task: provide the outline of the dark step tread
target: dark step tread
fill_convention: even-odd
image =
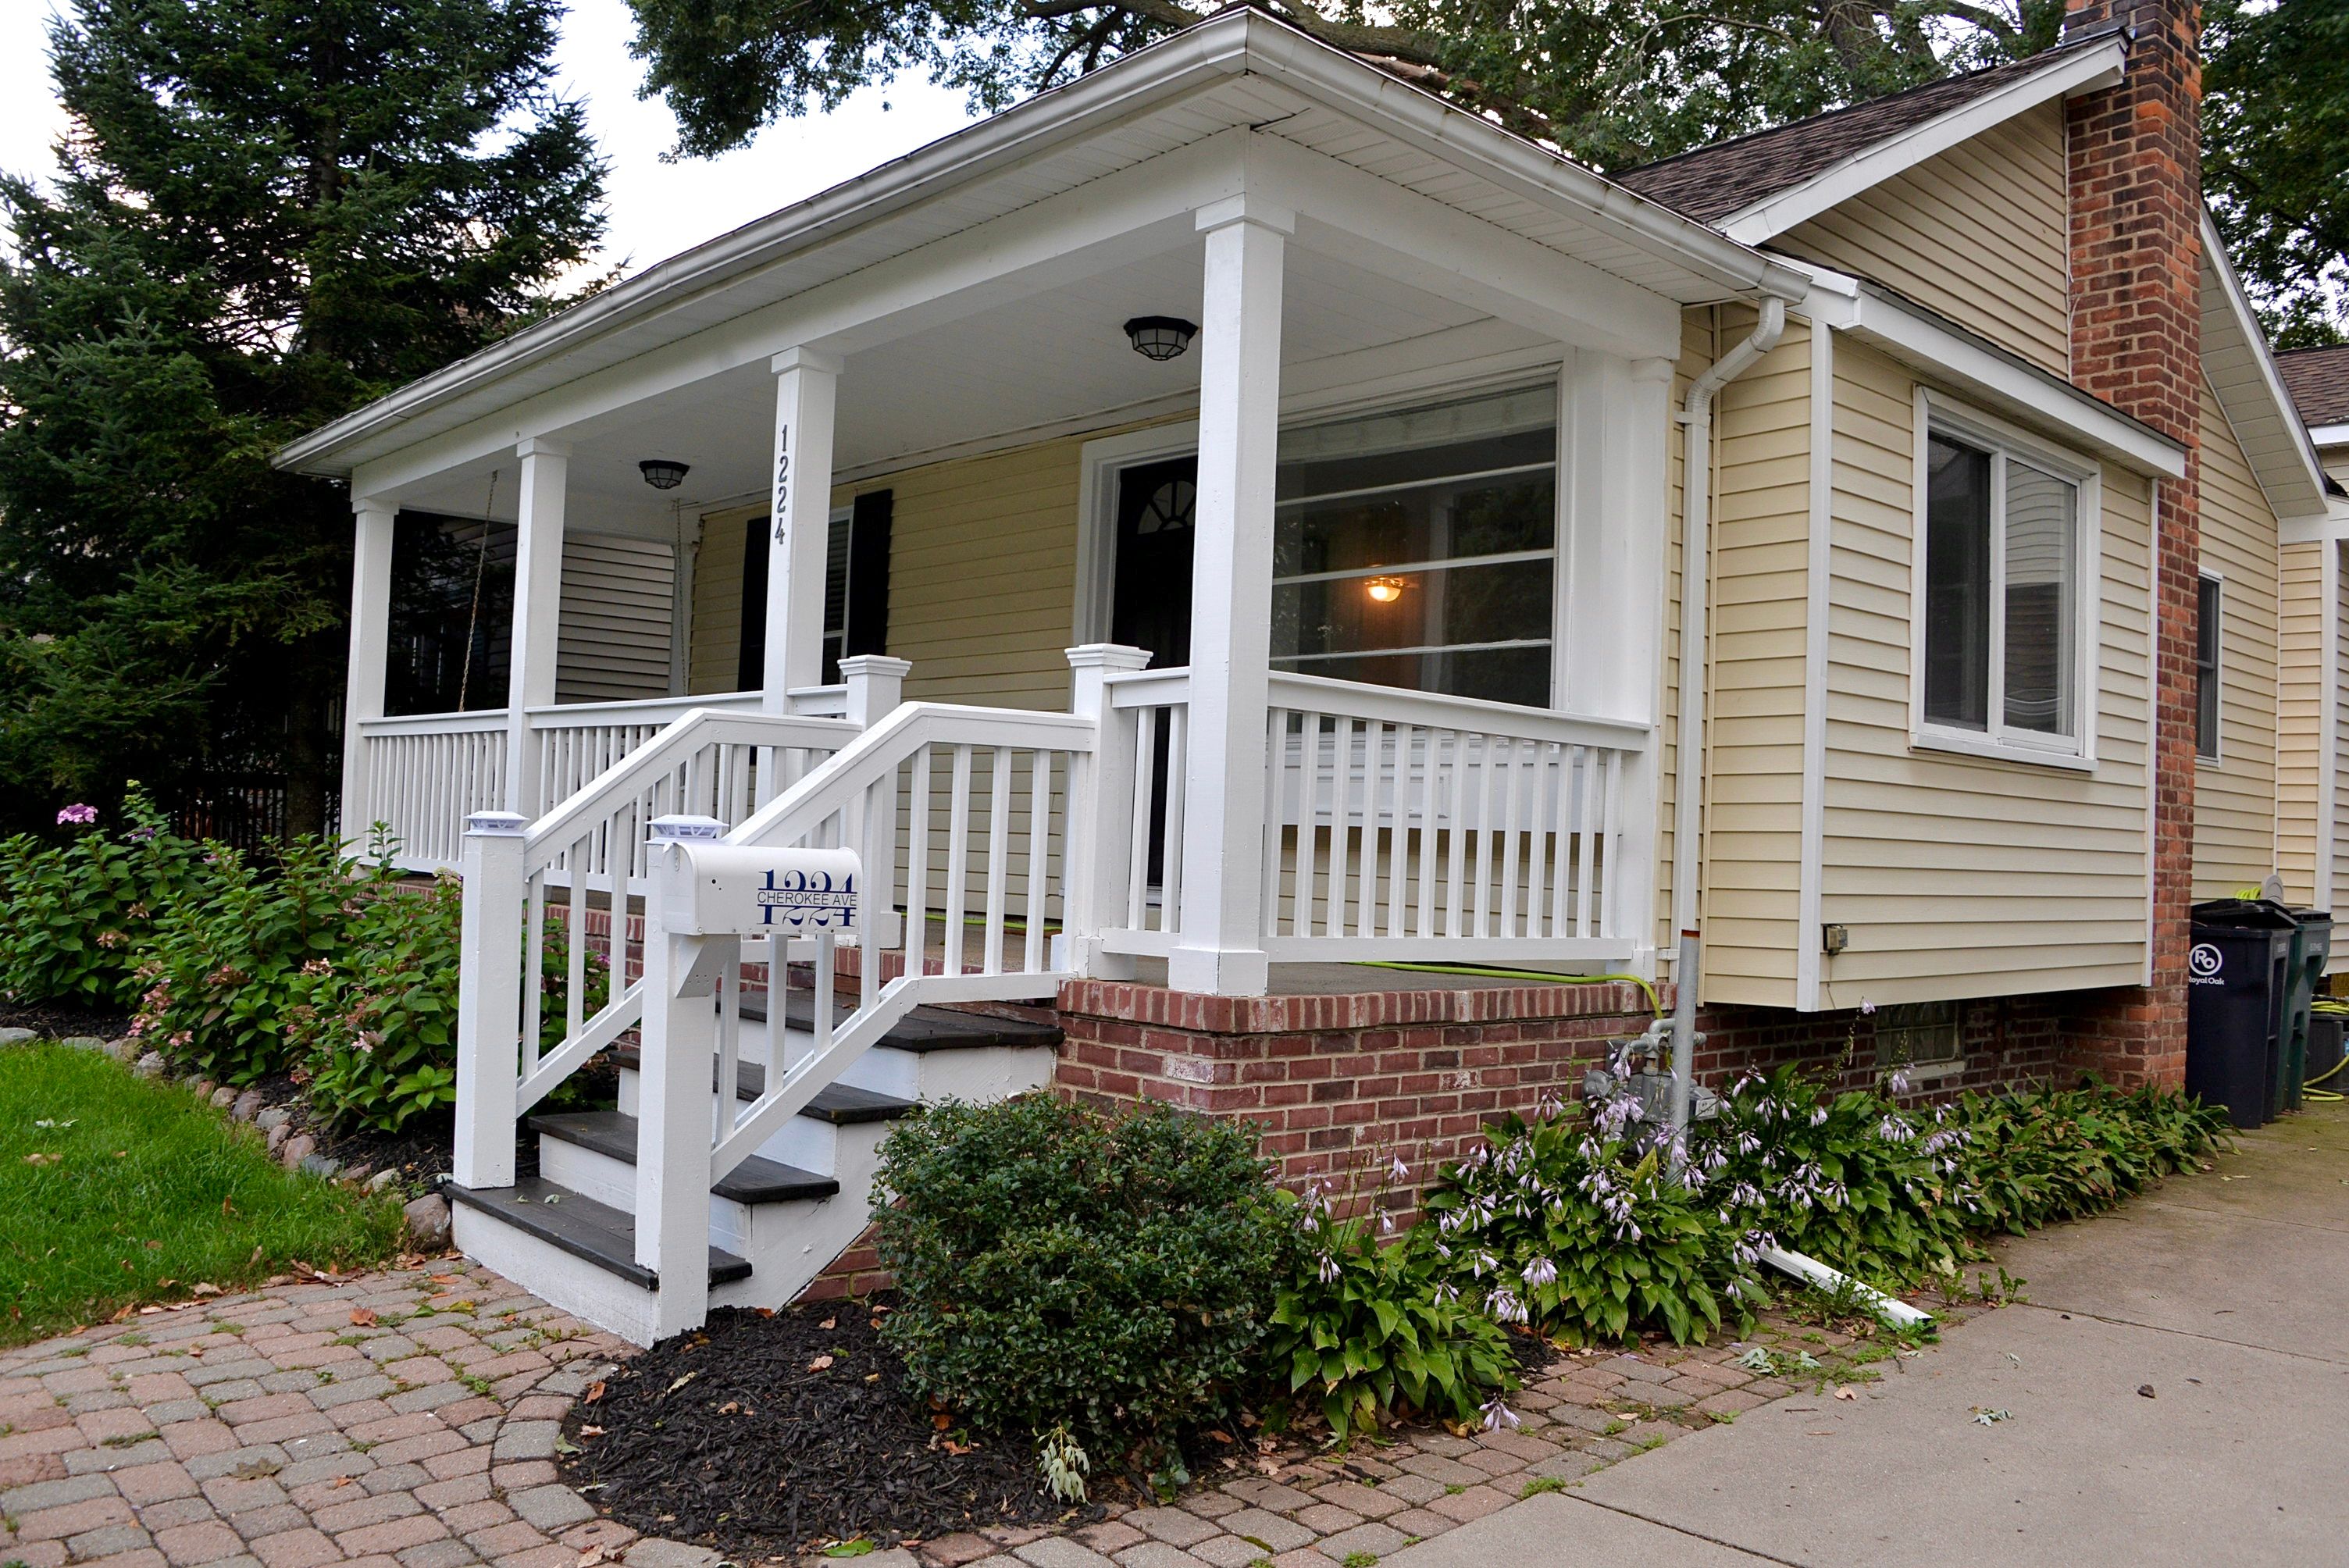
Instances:
[[[1064,1035],[1060,1026],[930,1006],[916,1006],[882,1038],[881,1047],[913,1052],[997,1047],[1050,1047],[1061,1044]],[[786,993],[786,1026],[812,1031],[813,992],[796,986]],[[743,995],[737,1010],[741,1017],[764,1022],[769,1015],[765,993]],[[856,1005],[853,993],[843,991],[835,1006],[834,1018],[844,1017]]]
[[[827,1198],[840,1192],[837,1180],[754,1155],[712,1185],[713,1193],[745,1204]],[[616,1111],[533,1114],[524,1123],[531,1130],[634,1166],[641,1128],[637,1117]]]
[[[818,1091],[810,1104],[798,1114],[842,1125],[893,1119],[905,1116],[916,1109],[916,1102],[861,1088],[835,1083]],[[755,1100],[765,1091],[763,1065],[744,1060],[738,1065],[737,1093],[740,1100]],[[640,1070],[641,1053],[636,1047],[616,1047],[613,1059],[617,1067],[631,1070]],[[713,1060],[712,1085],[716,1083],[716,1066]]]
[[[657,1289],[657,1275],[635,1260],[633,1216],[541,1177],[525,1175],[511,1187],[474,1190],[446,1180],[441,1188],[450,1202],[473,1208],[647,1290]],[[709,1248],[709,1281],[712,1285],[750,1277],[753,1268],[747,1260],[714,1246]]]

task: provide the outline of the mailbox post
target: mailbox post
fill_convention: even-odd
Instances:
[[[709,1209],[712,1148],[734,1125],[739,984],[744,938],[771,937],[774,965],[781,965],[790,938],[814,937],[827,961],[833,936],[856,928],[861,876],[858,858],[849,851],[773,849],[721,842],[707,820],[663,818],[654,823],[646,936],[636,1218],[636,1260],[659,1275],[657,1333],[664,1336],[704,1321],[708,1302]],[[770,1050],[781,1042],[783,975],[771,971]],[[818,1038],[829,1035],[829,985],[818,984]],[[769,1091],[781,1083],[788,1065],[770,1061]]]

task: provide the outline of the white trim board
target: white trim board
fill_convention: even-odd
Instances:
[[[2313,438],[2283,382],[2264,334],[2206,207],[2199,216],[2202,253],[2203,373],[2209,388],[2229,420],[2271,510],[2280,517],[2311,514],[2326,507],[2324,475]]]
[[[1834,490],[1834,331],[1824,319],[1814,317],[1811,325],[1808,528],[1797,933],[1796,1010],[1817,1011],[1827,984],[1823,940],[1824,845],[1827,690],[1832,601]]]
[[[2184,447],[2045,371],[2038,369],[1919,307],[1825,268],[1810,268],[1815,285],[1805,308],[1840,330],[2011,419],[2039,428],[2049,437],[2075,444],[2141,474],[2181,479],[2187,469]]]
[[[2072,53],[2000,88],[1855,152],[1822,171],[1733,213],[1716,225],[1725,235],[1748,244],[1760,244],[1868,190],[2050,100],[2112,87],[2121,80],[2127,59],[2126,37],[2116,32],[2105,43]]]

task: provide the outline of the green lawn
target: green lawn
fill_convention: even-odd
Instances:
[[[284,1170],[269,1158],[260,1137],[175,1086],[140,1079],[100,1054],[38,1044],[0,1049],[0,1344],[24,1343],[109,1316],[128,1304],[183,1299],[199,1282],[231,1289],[255,1283],[297,1259],[322,1267],[380,1260],[394,1252],[401,1232],[400,1206],[389,1197],[369,1199]]]

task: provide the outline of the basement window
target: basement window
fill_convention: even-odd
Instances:
[[[2087,470],[1936,409],[1931,415],[1920,481],[1919,744],[2038,761],[2085,761],[2090,749],[2094,488]]]
[[[1883,1070],[1942,1068],[1961,1062],[1963,1056],[1961,1006],[1956,1000],[1884,1006],[1876,1013],[1877,1065]]]

